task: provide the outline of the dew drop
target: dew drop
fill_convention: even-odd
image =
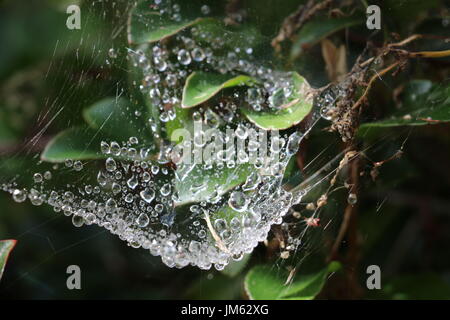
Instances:
[[[248,206],[249,202],[249,201],[243,193],[238,191],[234,191],[230,196],[228,203],[232,209],[236,210],[234,211],[242,212],[246,210]]]
[[[150,220],[149,219],[148,215],[144,213],[141,213],[136,220],[136,224],[140,227],[142,228],[146,227],[149,223]]]
[[[117,169],[117,165],[115,160],[113,158],[109,157],[109,159],[108,157],[105,163],[105,166],[107,171],[112,172],[116,170]]]
[[[179,62],[183,65],[188,65],[190,64],[192,60],[190,55],[189,52],[184,49],[181,49],[178,53],[178,54],[177,58]]]
[[[15,189],[13,192],[13,197],[14,201],[18,202],[19,203],[23,202],[27,199],[26,198],[27,195],[25,190],[23,190]]]
[[[349,193],[347,200],[349,204],[353,205],[357,203],[357,195],[354,193]]]
[[[33,175],[33,179],[35,183],[39,183],[43,181],[43,177],[40,173],[36,173]]]
[[[74,214],[72,218],[72,222],[75,227],[80,227],[84,225],[84,218],[82,216]]]
[[[143,200],[148,203],[151,203],[155,197],[155,193],[154,189],[148,188],[146,188],[140,192],[140,195]]]

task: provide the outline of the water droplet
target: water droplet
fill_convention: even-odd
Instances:
[[[35,183],[39,183],[43,181],[43,176],[39,173],[35,173],[33,176],[33,178]]]
[[[261,181],[260,175],[256,172],[254,171],[248,176],[245,183],[242,187],[242,190],[245,191],[250,191],[256,189],[258,185]]]
[[[349,204],[353,205],[357,203],[357,195],[354,193],[349,193],[347,200]]]
[[[300,143],[301,142],[303,138],[303,134],[300,132],[295,132],[289,137],[286,150],[287,156],[295,155],[294,154],[298,151]]]
[[[83,165],[81,161],[75,161],[73,165],[73,169],[76,171],[81,171],[83,169]]]
[[[112,172],[116,170],[117,169],[117,165],[115,160],[113,158],[109,157],[109,159],[108,157],[105,163],[105,166],[107,171]]]
[[[182,49],[178,52],[178,56],[177,58],[180,63],[184,65],[189,65],[191,62],[192,61],[189,52],[183,49]]]
[[[13,192],[13,197],[14,201],[18,202],[19,203],[24,202],[26,199],[27,194],[25,190],[23,190],[15,189]]]
[[[201,10],[202,14],[206,15],[210,14],[211,9],[210,8],[208,5],[203,5],[201,8]]]
[[[161,187],[160,192],[162,196],[166,196],[170,195],[171,191],[171,184],[167,183],[165,184]]]
[[[148,225],[150,220],[147,214],[143,213],[141,213],[136,220],[136,223],[139,227],[143,228],[147,226]]]
[[[200,48],[194,48],[191,53],[192,57],[195,61],[199,62],[203,61],[206,57],[204,51]]]
[[[100,145],[101,151],[104,154],[109,154],[110,152],[110,147],[108,143],[104,141],[102,141]]]
[[[110,147],[110,151],[113,155],[118,156],[120,155],[121,151],[120,145],[117,142],[113,141],[112,140]]]
[[[74,214],[72,218],[72,222],[75,227],[80,227],[84,225],[84,218],[82,216]]]
[[[114,48],[110,48],[108,51],[108,56],[112,59],[116,59],[117,57],[117,53],[115,49]]]
[[[127,180],[127,184],[129,188],[134,189],[136,188],[138,184],[138,180],[136,176],[134,175],[132,175],[130,179]]]
[[[249,202],[249,201],[243,193],[238,191],[234,191],[230,196],[228,203],[232,209],[236,210],[234,211],[242,212],[246,210],[248,206]]]
[[[155,193],[154,189],[148,188],[146,188],[140,192],[140,195],[143,200],[148,203],[151,203],[155,197]]]

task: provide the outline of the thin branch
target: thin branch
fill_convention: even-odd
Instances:
[[[230,252],[229,250],[223,242],[222,240],[217,233],[212,225],[208,212],[205,209],[204,212],[205,218],[207,225],[207,226],[212,236],[216,242],[217,247],[221,250],[229,254]]]
[[[363,94],[358,100],[352,107],[353,110],[357,109],[363,102],[367,95],[369,91],[376,79],[380,77],[390,71],[394,68],[398,66],[400,63],[401,62],[396,62],[391,65],[377,73],[370,79],[368,84]]]

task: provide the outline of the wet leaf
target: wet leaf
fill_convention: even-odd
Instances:
[[[374,122],[365,123],[360,126],[360,131],[365,132],[368,128],[406,126],[417,126],[429,124],[436,124],[444,122],[450,122],[450,83],[438,84],[434,84],[430,81],[426,80],[413,80],[405,88],[403,94],[402,104],[401,108],[388,119]]]
[[[236,76],[227,74],[223,74],[200,72],[193,72],[187,79],[183,90],[182,107],[185,108],[190,108],[198,105],[208,100],[222,90],[226,88],[242,85],[252,82],[252,80],[249,76],[241,75]]]
[[[48,162],[63,162],[67,159],[76,160],[101,159],[107,157],[100,152],[100,145],[102,138],[98,131],[92,129],[87,127],[74,127],[61,132],[52,139],[47,145],[41,155],[41,159]]]
[[[0,242],[0,281],[2,277],[5,267],[6,264],[10,253],[16,244],[17,240],[3,240],[1,241]]]
[[[144,120],[145,110],[142,106],[133,105],[126,98],[104,98],[83,111],[83,116],[85,120],[92,129],[99,130],[103,135],[107,135],[125,141],[131,137],[135,137],[139,138],[140,142],[147,142],[151,141],[151,132]],[[140,112],[140,116],[136,116],[136,112]]]
[[[156,7],[153,0],[142,1],[132,10],[128,28],[128,40],[130,44],[139,44],[155,42],[164,39],[173,35],[188,27],[196,24],[209,18],[202,13],[202,6],[206,4],[205,1],[194,0],[188,1],[179,1],[180,11],[179,18],[176,17],[177,12],[169,13],[161,13],[157,6]],[[214,6],[210,6],[210,12],[208,16],[213,15],[216,11]],[[209,1],[209,4],[219,4],[219,1]]]
[[[289,276],[289,272],[277,268],[273,266],[263,265],[256,266],[250,270],[245,279],[245,289],[250,299],[255,300],[311,300],[321,291],[327,279],[329,274],[338,271],[341,267],[340,263],[333,261],[326,268],[315,273],[307,274],[300,273],[296,274],[292,283],[284,285]]]
[[[221,196],[233,188],[245,182],[246,178],[253,169],[253,165],[247,164],[237,165],[233,168],[229,168],[225,165],[222,169],[218,169],[216,164],[210,169],[205,169],[202,164],[196,164],[194,165],[186,165],[178,169],[176,174],[179,178],[175,181],[175,187],[178,192],[179,199],[176,204],[178,206],[188,203],[205,201],[212,196]]]
[[[165,124],[166,130],[166,135],[170,141],[177,143],[181,142],[181,137],[177,138],[174,137],[173,134],[177,129],[185,129],[191,132],[193,129],[193,125],[192,114],[191,110],[182,108],[174,105],[173,109],[176,115],[175,119],[169,121]]]
[[[300,30],[296,36],[291,49],[291,59],[296,59],[305,51],[303,50],[310,48],[321,41],[321,40],[338,31],[352,26],[364,23],[364,18],[352,16],[350,17],[345,17],[335,18],[323,17],[317,18],[306,23]]]
[[[254,26],[249,24],[225,25],[220,19],[206,19],[195,26],[196,31],[193,35],[193,39],[199,44],[206,46],[210,46],[212,42],[214,42],[220,39],[222,48],[226,50],[217,50],[217,55],[223,54],[223,55],[227,54],[231,51],[235,54],[237,58],[256,60],[262,62],[264,57],[266,62],[270,63],[272,59],[268,59],[272,55],[272,50],[268,50],[271,39],[262,35],[258,29]],[[236,48],[240,48],[237,52]]]
[[[241,110],[250,121],[259,127],[266,130],[281,130],[289,128],[301,122],[308,114],[311,110],[313,105],[312,97],[310,95],[310,87],[304,78],[294,72],[293,77],[295,90],[291,98],[290,102],[276,110],[262,111],[258,111],[248,108],[242,108]]]

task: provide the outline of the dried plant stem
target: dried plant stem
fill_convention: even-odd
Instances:
[[[403,46],[415,40],[423,37],[423,35],[418,34],[414,34],[401,41],[396,43],[392,43],[388,45],[388,47]]]
[[[409,52],[408,55],[409,57],[418,58],[435,58],[450,57],[450,50],[446,50],[442,51],[429,51],[413,52]]]
[[[394,68],[398,66],[401,63],[399,62],[395,62],[386,68],[377,73],[370,79],[366,88],[363,94],[352,107],[352,109],[357,109],[363,102],[367,95],[369,91],[376,79],[380,77],[390,71]]]
[[[209,215],[207,211],[204,211],[205,218],[207,225],[208,228],[212,236],[216,242],[217,247],[221,250],[227,253],[230,253],[229,249],[228,249],[219,236],[212,225]]]

